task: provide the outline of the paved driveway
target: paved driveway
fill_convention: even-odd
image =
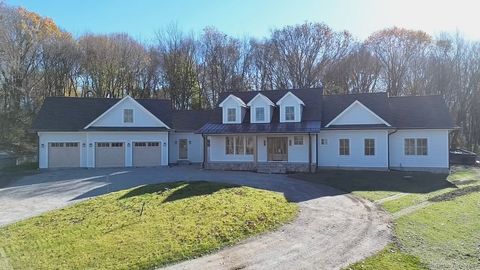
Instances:
[[[6,188],[0,189],[0,225],[4,225],[101,194],[145,184],[173,181],[205,180],[239,184],[281,192],[289,199],[299,203],[301,213],[296,220],[277,231],[261,235],[215,253],[168,267],[174,269],[339,269],[375,253],[383,248],[391,239],[390,218],[372,203],[354,197],[327,186],[317,185],[290,178],[286,175],[274,175],[240,172],[205,171],[192,166],[183,166],[168,168],[83,169],[47,171],[22,178]]]

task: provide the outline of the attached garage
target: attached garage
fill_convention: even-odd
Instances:
[[[76,167],[80,167],[80,148],[78,142],[49,142],[48,145],[48,168],[61,168]]]
[[[134,142],[133,145],[132,157],[133,159],[133,166],[141,167],[156,166],[161,166],[161,146],[160,142]]]
[[[95,167],[125,167],[125,144],[122,142],[97,142],[95,145]]]

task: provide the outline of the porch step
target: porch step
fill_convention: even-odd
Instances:
[[[257,166],[257,172],[262,173],[268,173],[283,174],[287,173],[287,167],[282,163],[258,163]]]
[[[189,165],[192,163],[188,160],[177,160],[177,164],[180,165]]]

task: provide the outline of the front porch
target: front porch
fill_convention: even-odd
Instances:
[[[316,162],[317,134],[300,133],[302,134],[244,134],[222,135],[204,135],[204,158],[203,167],[207,169],[252,171],[264,173],[314,172],[317,166]]]

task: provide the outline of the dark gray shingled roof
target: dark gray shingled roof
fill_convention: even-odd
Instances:
[[[105,98],[86,98],[64,97],[47,97],[44,102],[32,126],[33,130],[38,131],[76,131],[81,130],[116,103],[120,100],[119,99]],[[171,115],[170,102],[167,100],[153,99],[136,99],[139,103],[170,127],[171,123]]]
[[[357,125],[324,127],[329,122],[356,100],[360,102],[386,121],[394,128],[446,128],[451,129],[455,126],[442,96],[420,96],[390,97],[385,93],[354,94],[342,95],[322,95],[320,89],[295,89],[291,90],[278,90],[260,91],[275,103],[288,92],[290,91],[305,103],[302,118],[302,123],[279,123],[278,107],[274,109],[272,121],[270,124],[251,124],[248,108],[242,124],[222,124],[222,117],[221,108],[210,110],[191,110],[175,111],[170,108],[169,100],[149,99],[136,99],[139,103],[171,128],[180,131],[196,131],[200,133],[218,134],[223,133],[280,132],[318,132],[321,124],[321,129],[382,129],[388,127],[384,125]],[[120,99],[92,98],[48,97],[45,101],[38,115],[33,124],[33,131],[74,131],[81,130],[92,121],[116,103]],[[246,92],[228,92],[220,95],[219,101],[223,101],[229,94],[233,94],[247,103],[260,92],[252,91]]]

